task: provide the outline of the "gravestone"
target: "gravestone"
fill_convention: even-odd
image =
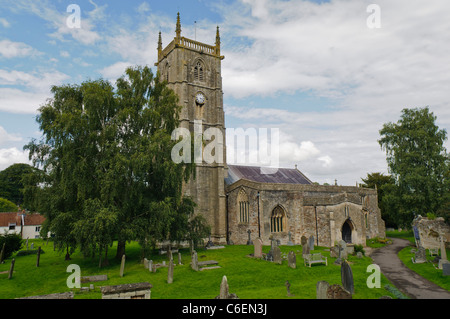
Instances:
[[[291,294],[290,289],[290,287],[291,285],[288,280],[286,280],[285,284],[287,291],[287,295],[288,297],[292,297],[295,295]]]
[[[349,293],[354,294],[354,283],[353,276],[351,268],[348,263],[344,260],[341,265],[341,281],[344,289],[346,289]]]
[[[444,263],[442,266],[443,274],[442,272],[443,276],[450,276],[450,263]]]
[[[425,263],[427,261],[426,258],[426,251],[424,247],[420,246],[418,250],[416,252],[414,258],[412,258],[413,263]]]
[[[277,246],[276,245],[273,249],[273,253],[272,251],[273,257],[273,262],[278,264],[282,264],[281,251],[279,247]]]
[[[153,260],[149,260],[148,265],[148,270],[151,272],[153,272]]]
[[[293,246],[294,244],[292,241],[292,234],[289,230],[288,235],[288,240],[287,245],[289,246]]]
[[[178,264],[181,265],[182,265],[182,257],[180,251],[178,254]]]
[[[219,299],[228,299],[229,295],[229,286],[227,281],[227,277],[225,276],[223,276],[222,281],[220,286],[220,290]]]
[[[170,247],[167,252],[167,256],[169,261],[173,259],[172,251]]]
[[[301,239],[301,245],[303,246],[307,245],[308,239],[304,236],[302,236]]]
[[[253,244],[254,246],[254,257],[257,258],[262,258],[262,249],[263,243],[260,237],[256,238]]]
[[[330,286],[328,282],[326,281],[318,281],[316,285],[316,299],[327,299],[327,291]]]
[[[12,279],[14,270],[15,261],[14,257],[11,262],[11,264],[9,272],[8,279]]]
[[[174,267],[173,259],[170,259],[168,269],[168,281],[167,279],[168,284],[169,284],[173,283],[173,279]]]
[[[294,269],[296,269],[296,256],[294,252],[292,251],[290,251],[288,255],[288,266]]]
[[[26,250],[28,250],[28,246],[29,242],[28,243],[28,239],[27,237],[26,244]]]
[[[443,238],[441,235],[440,241],[440,245],[441,259],[443,260],[447,260],[447,256],[446,252],[445,243]]]
[[[310,254],[309,244],[308,246],[308,244],[304,244],[303,246],[302,244],[302,255],[304,259],[306,255]]]
[[[146,269],[148,269],[148,264],[149,262],[147,258],[144,258],[143,262],[145,270]]]
[[[196,271],[199,271],[198,260],[197,252],[194,249],[191,259],[192,259],[191,262],[191,268]]]
[[[314,237],[315,236],[311,235],[308,240],[308,244],[309,248],[310,251],[314,250]]]
[[[39,267],[40,259],[41,249],[40,245],[38,248],[37,255],[36,267]]]
[[[31,250],[34,250],[34,243],[31,243]]]
[[[125,263],[125,253],[122,257],[120,269],[120,277],[123,277],[124,273]]]
[[[247,245],[253,245],[253,243],[251,239],[251,231],[250,228],[247,232],[248,234],[248,238]]]
[[[5,247],[6,243],[3,243],[2,249],[0,253],[0,264],[3,263],[5,254]]]
[[[342,287],[340,285],[336,284],[332,285],[327,289],[327,299],[352,299],[352,295]]]

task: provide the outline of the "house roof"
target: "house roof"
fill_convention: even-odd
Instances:
[[[7,227],[11,224],[16,224],[16,226],[18,226],[22,225],[22,220],[21,216],[22,212],[9,212],[5,213],[0,213],[0,227]],[[45,217],[42,215],[35,213],[33,214],[25,213],[24,220],[24,226],[29,226],[40,225],[45,221]]]
[[[303,184],[308,185],[312,183],[307,177],[296,168],[295,169],[285,168],[279,168],[274,170],[264,167],[250,166],[232,165],[228,165],[228,177],[224,179],[226,184],[230,185],[242,179],[263,183],[295,184]]]

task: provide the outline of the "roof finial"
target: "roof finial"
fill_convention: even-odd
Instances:
[[[216,53],[219,57],[220,55],[220,43],[221,45],[220,39],[219,26],[217,26],[216,37],[216,44],[215,42],[216,48]]]
[[[158,52],[162,51],[162,40],[161,31],[159,31],[158,47]]]
[[[177,16],[176,33],[177,40],[178,39],[182,38],[181,37],[181,27],[180,18],[180,14],[178,11]]]

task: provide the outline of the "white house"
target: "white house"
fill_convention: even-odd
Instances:
[[[46,218],[41,215],[36,213],[32,214],[21,211],[23,212],[0,213],[0,234],[4,234],[5,232],[9,234],[13,233],[20,234],[23,239],[28,239],[26,238],[35,239],[40,238],[40,232],[42,224]]]

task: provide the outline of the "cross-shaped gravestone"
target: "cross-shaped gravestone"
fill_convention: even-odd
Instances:
[[[247,245],[253,245],[253,243],[251,239],[251,231],[250,228],[247,232],[248,234],[248,238]]]

